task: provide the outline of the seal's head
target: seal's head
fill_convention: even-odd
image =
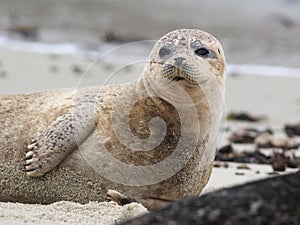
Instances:
[[[222,47],[218,40],[216,38],[209,34],[200,30],[192,29],[179,29],[165,34],[155,45],[150,55],[150,61],[146,70],[148,75],[152,77],[157,77],[166,79],[168,81],[176,82],[181,85],[191,87],[200,85],[205,83],[211,79],[217,79],[219,82],[224,80],[225,76],[225,59]]]

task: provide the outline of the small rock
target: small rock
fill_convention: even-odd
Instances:
[[[258,146],[256,147],[267,148],[271,148],[272,146],[271,142],[272,136],[271,134],[265,133],[263,134],[262,134],[256,137],[254,141],[254,143]]]
[[[299,161],[298,164],[296,160],[293,160],[287,159],[287,163],[286,161],[287,165],[287,167],[290,168],[296,168],[300,167]]]
[[[232,112],[227,115],[227,120],[236,120],[240,121],[255,122],[259,122],[265,119],[263,118],[265,117],[258,116],[254,116],[249,114],[245,112],[237,113]]]
[[[288,151],[286,151],[283,153],[286,158],[287,162],[287,167],[292,168],[296,168],[300,167],[300,158],[297,158],[295,155],[294,151],[290,150]]]
[[[234,152],[226,154],[227,153],[219,153],[216,158],[216,160],[220,161],[231,162],[250,163],[265,164],[269,164],[270,157],[268,157],[258,151],[254,151],[256,152]]]
[[[215,162],[213,166],[217,168],[222,168],[220,167],[227,168],[229,167],[229,164],[225,162]]]
[[[282,148],[286,150],[289,149],[295,149],[299,147],[299,146],[293,139],[285,137],[276,137],[274,135],[271,141],[271,142],[273,146],[273,147]]]
[[[236,175],[242,176],[246,174],[243,172],[235,172],[235,176]]]
[[[116,33],[112,31],[108,31],[110,32],[107,32],[104,38],[104,41],[107,43],[126,43],[133,42],[137,41],[144,40],[144,38],[140,38],[128,35],[129,36],[117,34]]]
[[[218,152],[223,153],[232,153],[233,151],[233,149],[231,145],[226,145],[222,147],[218,150]]]
[[[285,156],[283,154],[275,153],[272,159],[271,160],[271,164],[274,171],[278,171],[282,172],[286,170],[287,164],[287,160]]]
[[[279,173],[274,171],[273,172],[269,172],[266,174],[271,175],[279,175]]]
[[[84,71],[81,67],[77,65],[73,65],[72,68],[73,73],[78,74],[83,74],[84,72]]]
[[[299,143],[297,143],[292,139],[287,137],[277,136],[276,136],[266,133],[260,135],[255,138],[254,143],[258,146],[256,147],[265,148],[281,148],[285,150],[291,149],[295,149],[299,147]]]
[[[284,129],[286,133],[289,137],[298,136],[300,136],[300,122],[299,124],[289,125],[285,125]]]
[[[254,141],[259,132],[251,129],[242,129],[235,132],[233,132],[229,138],[229,142],[230,141],[234,143],[254,143]]]
[[[17,34],[23,37],[23,38],[30,39],[34,39],[38,37],[39,28],[37,26],[33,25],[17,25],[13,26],[6,29],[11,33]]]
[[[238,169],[250,170],[252,168],[249,167],[245,164],[240,164],[242,165],[238,165],[237,168]]]

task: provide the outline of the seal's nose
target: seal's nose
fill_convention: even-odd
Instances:
[[[183,64],[181,63],[186,59],[182,57],[178,57],[174,59],[175,61],[175,65],[179,66],[179,65]]]

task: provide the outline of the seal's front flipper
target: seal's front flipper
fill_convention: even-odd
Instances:
[[[41,176],[55,167],[68,155],[79,146],[94,129],[95,125],[94,113],[91,106],[84,106],[78,107],[59,117],[49,125],[45,131],[37,138],[33,140],[31,144],[27,146],[27,151],[25,157],[25,168],[27,176]]]
[[[128,204],[133,203],[131,202],[136,202],[138,201],[133,198],[128,196],[126,196],[122,194],[117,191],[110,189],[109,189],[106,194],[107,194],[108,199],[115,202],[120,205],[122,206]]]

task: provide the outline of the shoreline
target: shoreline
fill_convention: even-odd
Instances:
[[[122,44],[118,43],[112,44],[101,42],[94,48],[99,49],[99,51],[94,51],[92,50],[75,43],[60,43],[54,44],[38,42],[31,42],[20,40],[10,40],[6,37],[0,34],[0,51],[2,49],[10,51],[25,52],[36,54],[56,55],[82,58],[86,58],[89,60],[93,60],[99,58],[106,58],[102,57],[108,54],[112,55],[104,61],[108,63],[127,64],[141,60],[147,60],[148,55],[150,52],[152,47],[151,43],[155,41],[148,40],[135,42]],[[285,77],[300,78],[300,67],[268,64],[253,64],[227,64],[226,68],[228,75],[236,76],[237,75],[263,76],[278,77]],[[133,48],[141,45],[140,42],[145,46],[139,46],[141,52],[146,52],[143,54],[131,54],[126,53],[134,50]],[[121,49],[125,52],[121,55],[111,54],[114,49]],[[122,47],[129,45],[133,44],[131,48]]]

